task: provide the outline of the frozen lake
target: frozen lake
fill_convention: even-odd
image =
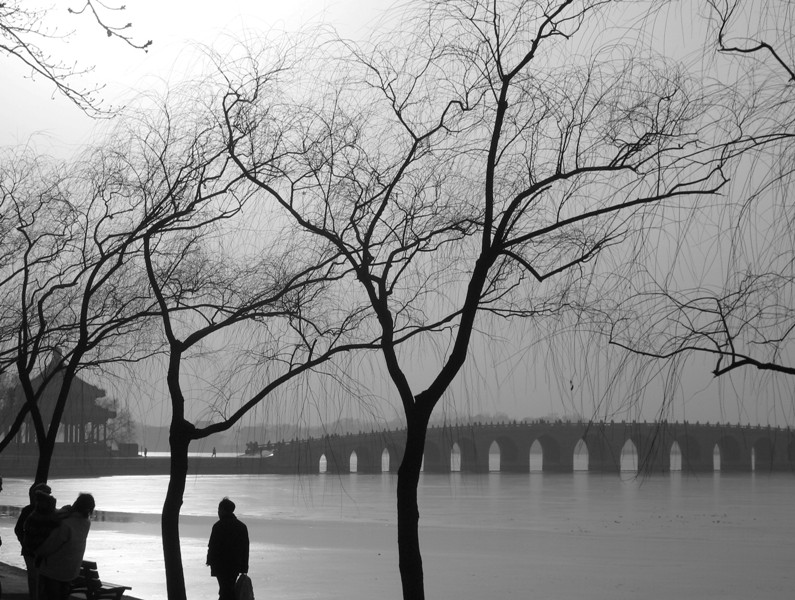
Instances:
[[[428,600],[531,599],[646,600],[744,598],[757,600],[787,598],[795,586],[795,518],[791,509],[795,495],[795,475],[763,473],[687,475],[681,473],[645,478],[577,472],[570,474],[423,474],[420,485],[421,538]],[[181,529],[188,598],[217,598],[217,588],[204,563],[207,541],[220,497],[229,496],[237,503],[237,515],[248,525],[251,539],[251,573],[257,597],[287,600],[371,600],[375,598],[400,598],[395,522],[395,475],[322,475],[308,476],[203,476],[188,479]],[[164,476],[50,480],[59,505],[71,502],[80,490],[95,494],[99,520],[92,524],[85,558],[97,561],[103,578],[134,586],[132,594],[146,600],[166,599],[159,531],[159,516],[168,478]],[[22,566],[12,529],[14,521],[7,513],[0,517],[0,560]],[[0,505],[25,505],[29,480],[6,479]]]

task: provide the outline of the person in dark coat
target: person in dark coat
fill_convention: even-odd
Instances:
[[[24,524],[26,519],[33,511],[35,507],[36,495],[36,491],[41,491],[47,494],[51,494],[51,487],[45,483],[34,483],[29,489],[29,504],[22,508],[14,528],[14,532],[21,545],[24,531]]]
[[[26,520],[23,529],[22,550],[23,556],[34,558],[37,550],[66,515],[56,515],[56,499],[51,495],[43,491],[36,491],[35,507]]]
[[[249,550],[249,540],[247,526],[236,518],[234,513],[235,503],[226,497],[219,502],[218,511],[219,519],[213,526],[208,546],[208,551],[206,564],[211,567],[211,575],[216,577],[219,585],[219,600],[235,600],[235,582],[239,574],[248,572]]]
[[[36,558],[36,552],[53,531],[59,526],[63,516],[56,514],[56,499],[51,495],[39,489],[35,495],[35,507],[25,521],[23,529],[22,554],[25,559],[28,577],[28,583],[30,598],[39,598],[39,565]]]
[[[52,489],[45,483],[34,483],[29,489],[29,497],[30,503],[21,509],[19,516],[14,528],[15,534],[22,548],[21,553],[24,559],[26,566],[29,592],[30,598],[36,599],[38,597],[37,590],[37,585],[38,573],[35,563],[34,553],[26,550],[24,542],[24,526],[29,516],[34,512],[36,505],[37,492],[49,495]]]

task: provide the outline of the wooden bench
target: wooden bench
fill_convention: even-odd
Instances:
[[[123,593],[127,590],[133,589],[129,586],[126,586],[102,582],[99,576],[96,562],[88,561],[82,561],[80,573],[76,579],[72,581],[70,595],[75,594],[83,595],[88,600],[99,600],[104,599],[121,600]]]

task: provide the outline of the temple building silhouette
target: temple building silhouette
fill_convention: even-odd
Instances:
[[[107,392],[77,376],[72,383],[66,402],[56,442],[55,454],[79,456],[108,454],[109,450],[108,423],[117,416],[116,411],[102,404],[102,400],[107,398]],[[60,355],[56,355],[41,374],[31,380],[32,388],[36,390],[45,385],[37,402],[46,431],[48,429],[56,407],[57,399],[63,383],[63,371],[53,369],[61,360]],[[27,454],[26,449],[35,452],[36,436],[32,417],[29,413],[9,450],[16,446],[21,454]],[[4,411],[8,419],[4,418],[3,429],[5,433],[10,427],[11,423],[25,403],[25,396],[21,385],[18,381],[10,394],[11,401]]]

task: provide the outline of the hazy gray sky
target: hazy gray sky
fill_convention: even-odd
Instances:
[[[107,37],[87,16],[77,17],[66,13],[67,2],[59,2],[51,23],[62,32],[75,30],[67,44],[55,42],[52,53],[65,61],[96,68],[84,78],[85,85],[107,84],[101,94],[107,105],[118,105],[140,92],[165,89],[166,82],[178,82],[190,73],[198,55],[197,44],[210,45],[232,37],[251,36],[260,31],[293,31],[314,23],[329,23],[346,36],[362,37],[394,2],[390,0],[295,0],[286,3],[269,0],[228,0],[224,2],[205,0],[128,0],[126,12],[108,17],[118,23],[132,21],[135,41],[153,40],[154,44],[146,54]],[[594,398],[604,376],[593,363],[586,373],[573,358],[567,362],[564,343],[554,362],[544,353],[524,350],[530,332],[509,324],[501,339],[487,346],[475,346],[466,371],[454,385],[449,397],[457,399],[439,408],[453,414],[505,412],[516,418],[578,412],[587,417],[611,415],[624,404],[622,398]],[[31,80],[23,66],[4,57],[0,75],[0,145],[33,143],[40,151],[65,156],[90,139],[97,124],[52,90],[45,80]],[[709,373],[712,364],[707,360],[692,362],[669,418],[700,420],[784,424],[792,412],[786,385],[772,375],[765,378],[750,370],[716,381]],[[130,389],[131,408],[150,421],[167,420],[167,408],[157,402],[163,391],[156,382],[151,389]],[[651,399],[622,414],[629,418],[654,418],[660,406]],[[672,27],[670,44],[676,48],[683,39],[681,27]],[[389,384],[376,384],[377,392],[390,397]],[[396,414],[395,407],[382,411],[387,419]],[[421,371],[424,357],[416,357],[416,370]],[[344,410],[342,416],[357,416],[355,411]]]
[[[65,0],[58,0],[48,15],[47,26],[59,34],[74,32],[65,42],[56,39],[45,47],[52,48],[52,55],[67,63],[74,62],[84,67],[94,66],[94,70],[80,80],[88,87],[99,84],[106,86],[101,95],[106,105],[119,105],[142,91],[163,89],[165,83],[179,81],[188,76],[200,52],[197,45],[212,46],[230,36],[249,36],[259,31],[293,31],[319,23],[329,24],[345,35],[358,36],[391,5],[394,0],[293,0],[289,2],[276,2],[272,0],[227,0],[223,2],[208,0],[134,0],[112,4],[127,4],[123,12],[107,13],[108,23],[119,24],[132,22],[133,28],[129,31],[136,42],[154,41],[148,52],[135,50],[116,39],[111,39],[86,15],[70,15],[66,8],[74,3]],[[18,61],[4,59],[0,73],[0,145],[25,144],[32,138],[41,145],[61,154],[90,139],[96,124],[58,94],[41,78],[31,79],[29,70]],[[49,7],[54,3],[47,0],[25,0],[25,5]]]

